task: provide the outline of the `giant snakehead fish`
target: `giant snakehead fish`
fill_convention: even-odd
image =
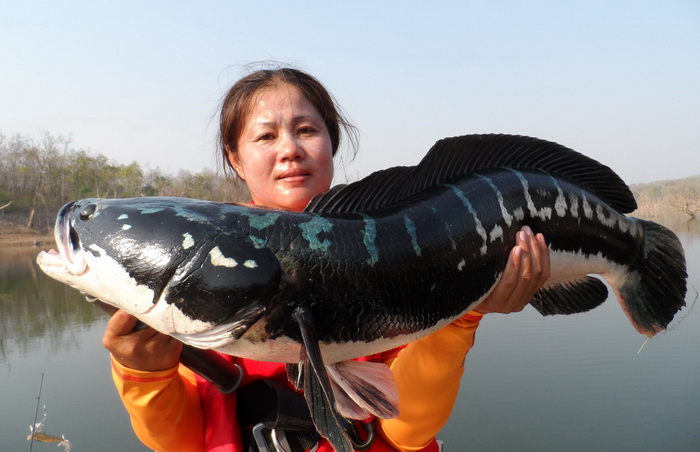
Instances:
[[[397,399],[390,371],[382,364],[348,361],[406,344],[439,329],[478,305],[499,282],[518,230],[525,225],[546,236],[551,262],[551,277],[530,303],[543,314],[570,314],[589,310],[606,301],[608,290],[597,274],[607,281],[635,329],[650,337],[664,329],[684,304],[687,277],[683,249],[674,233],[655,223],[627,216],[637,205],[628,187],[610,168],[559,144],[533,138],[507,135],[468,135],[439,140],[417,166],[384,169],[350,185],[337,186],[313,199],[303,212],[180,198],[86,199],[66,204],[58,214],[55,232],[59,252],[41,253],[37,261],[49,276],[135,315],[145,323],[188,344],[246,358],[300,364],[302,385],[319,432],[339,450],[352,450],[335,409],[355,419],[371,414],[389,418],[397,414]]]

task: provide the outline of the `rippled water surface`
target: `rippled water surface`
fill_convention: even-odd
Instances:
[[[477,335],[477,345],[469,354],[461,394],[450,422],[441,434],[448,451],[633,451],[700,451],[700,304],[695,305],[700,278],[700,222],[682,222],[671,226],[678,232],[686,250],[691,285],[687,300],[688,304],[668,331],[647,342],[632,328],[614,299],[588,314],[543,318],[532,309],[506,316],[491,315],[484,319]],[[146,451],[134,437],[125,413],[111,383],[107,354],[100,342],[106,319],[75,291],[45,277],[33,262],[38,249],[22,250],[0,250],[0,445],[0,451],[28,451],[27,430],[34,419],[41,374],[45,376],[38,418],[45,404],[47,411],[47,433],[66,436],[74,445],[74,451]],[[33,443],[33,451],[60,450],[53,444]]]

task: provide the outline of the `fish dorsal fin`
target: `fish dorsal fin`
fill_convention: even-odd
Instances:
[[[621,213],[628,213],[636,209],[636,202],[630,190],[621,178],[608,167],[576,151],[553,142],[525,136],[497,134],[469,135],[442,139],[436,143],[418,165],[409,167],[396,167],[378,171],[361,180],[348,185],[335,186],[329,191],[314,198],[305,210],[309,212],[341,214],[361,211],[365,212],[395,206],[403,200],[432,186],[466,176],[474,172],[502,168],[521,170],[542,170],[581,186],[600,198]]]

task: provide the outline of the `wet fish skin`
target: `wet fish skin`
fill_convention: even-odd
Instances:
[[[313,200],[303,213],[177,198],[89,199],[67,205],[58,215],[56,231],[61,255],[40,254],[38,263],[48,275],[130,312],[148,324],[187,343],[244,357],[294,363],[315,355],[328,364],[382,351],[413,341],[445,325],[477,305],[498,282],[519,229],[525,225],[545,235],[550,251],[552,275],[531,303],[543,314],[569,314],[592,309],[607,299],[606,285],[588,274],[599,274],[609,282],[632,323],[642,333],[651,336],[664,329],[684,304],[687,277],[682,247],[674,234],[656,223],[625,216],[637,206],[628,188],[609,168],[559,145],[523,136],[465,136],[439,141],[418,166],[384,170],[346,187],[337,187]],[[321,405],[334,404],[326,375],[315,361],[312,385],[325,395]],[[318,430],[327,437],[339,437],[338,427],[326,418]]]
[[[356,194],[367,182],[337,189],[315,201],[308,211],[298,213],[254,207],[175,198],[139,198],[123,200],[83,200],[65,207],[58,216],[59,242],[72,241],[63,247],[83,254],[92,269],[103,259],[113,259],[115,272],[123,271],[123,281],[142,296],[115,294],[111,301],[104,291],[120,283],[103,281],[87,293],[127,309],[152,326],[192,344],[257,359],[295,362],[301,336],[291,314],[298,305],[309,306],[327,360],[338,361],[391,348],[431,332],[472,308],[495,286],[502,272],[517,231],[525,224],[548,239],[553,271],[547,285],[532,303],[544,313],[571,313],[591,309],[604,301],[606,290],[585,275],[600,274],[620,290],[630,274],[643,283],[645,259],[634,259],[647,250],[647,222],[626,216],[583,185],[545,169],[518,168],[499,165],[469,171],[457,177],[445,177],[388,205],[330,206],[339,195]],[[684,302],[685,276],[683,253],[675,235],[656,224],[651,228],[664,238],[671,263],[653,263],[669,272],[651,272],[663,300],[653,300],[644,295],[620,299],[634,324],[643,334],[652,335],[664,328]],[[410,167],[390,170],[383,182],[368,184],[373,188],[404,179]],[[603,193],[624,209],[635,205],[633,201]],[[598,171],[602,164],[584,162]],[[157,317],[162,312],[170,316],[161,322]],[[603,174],[601,185],[613,176]],[[648,310],[642,303],[658,304]]]

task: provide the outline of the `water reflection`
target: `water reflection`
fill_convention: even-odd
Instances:
[[[89,304],[79,292],[55,281],[43,274],[34,262],[39,249],[0,249],[0,388],[0,450],[16,451],[28,449],[28,426],[33,422],[37,401],[37,392],[41,375],[45,374],[41,407],[45,404],[48,412],[47,429],[52,434],[65,435],[72,442],[75,451],[94,451],[109,452],[146,450],[131,431],[128,418],[111,382],[108,354],[101,344],[101,337],[105,327],[106,316]],[[54,450],[55,444],[35,444],[34,450]]]
[[[688,304],[669,329],[648,343],[641,353],[637,353],[644,340],[631,326],[614,299],[588,314],[543,318],[532,309],[508,316],[490,315],[482,322],[475,348],[470,352],[459,398],[449,423],[440,435],[450,450],[618,451],[696,450],[700,440],[696,420],[700,418],[700,322],[695,287],[700,286],[700,221],[689,221],[681,217],[652,219],[678,232],[686,249],[690,284]],[[144,450],[131,431],[128,420],[111,384],[107,354],[99,342],[106,318],[78,292],[43,275],[34,262],[38,249],[0,250],[0,386],[9,390],[0,391],[0,450],[26,450],[27,427],[33,419],[39,375],[46,371],[50,431],[66,435],[75,444],[75,450],[128,451]]]
[[[34,262],[38,250],[21,248],[0,251],[0,363],[8,359],[8,352],[27,354],[36,349],[40,341],[48,343],[52,351],[70,349],[75,345],[75,331],[91,324],[102,316],[95,308],[86,302],[84,297],[79,292],[44,275]]]
[[[648,217],[649,220],[654,221],[663,225],[670,229],[680,236],[684,236],[684,238],[692,242],[700,238],[700,219],[691,219],[686,215],[678,213],[678,214],[657,215]]]

